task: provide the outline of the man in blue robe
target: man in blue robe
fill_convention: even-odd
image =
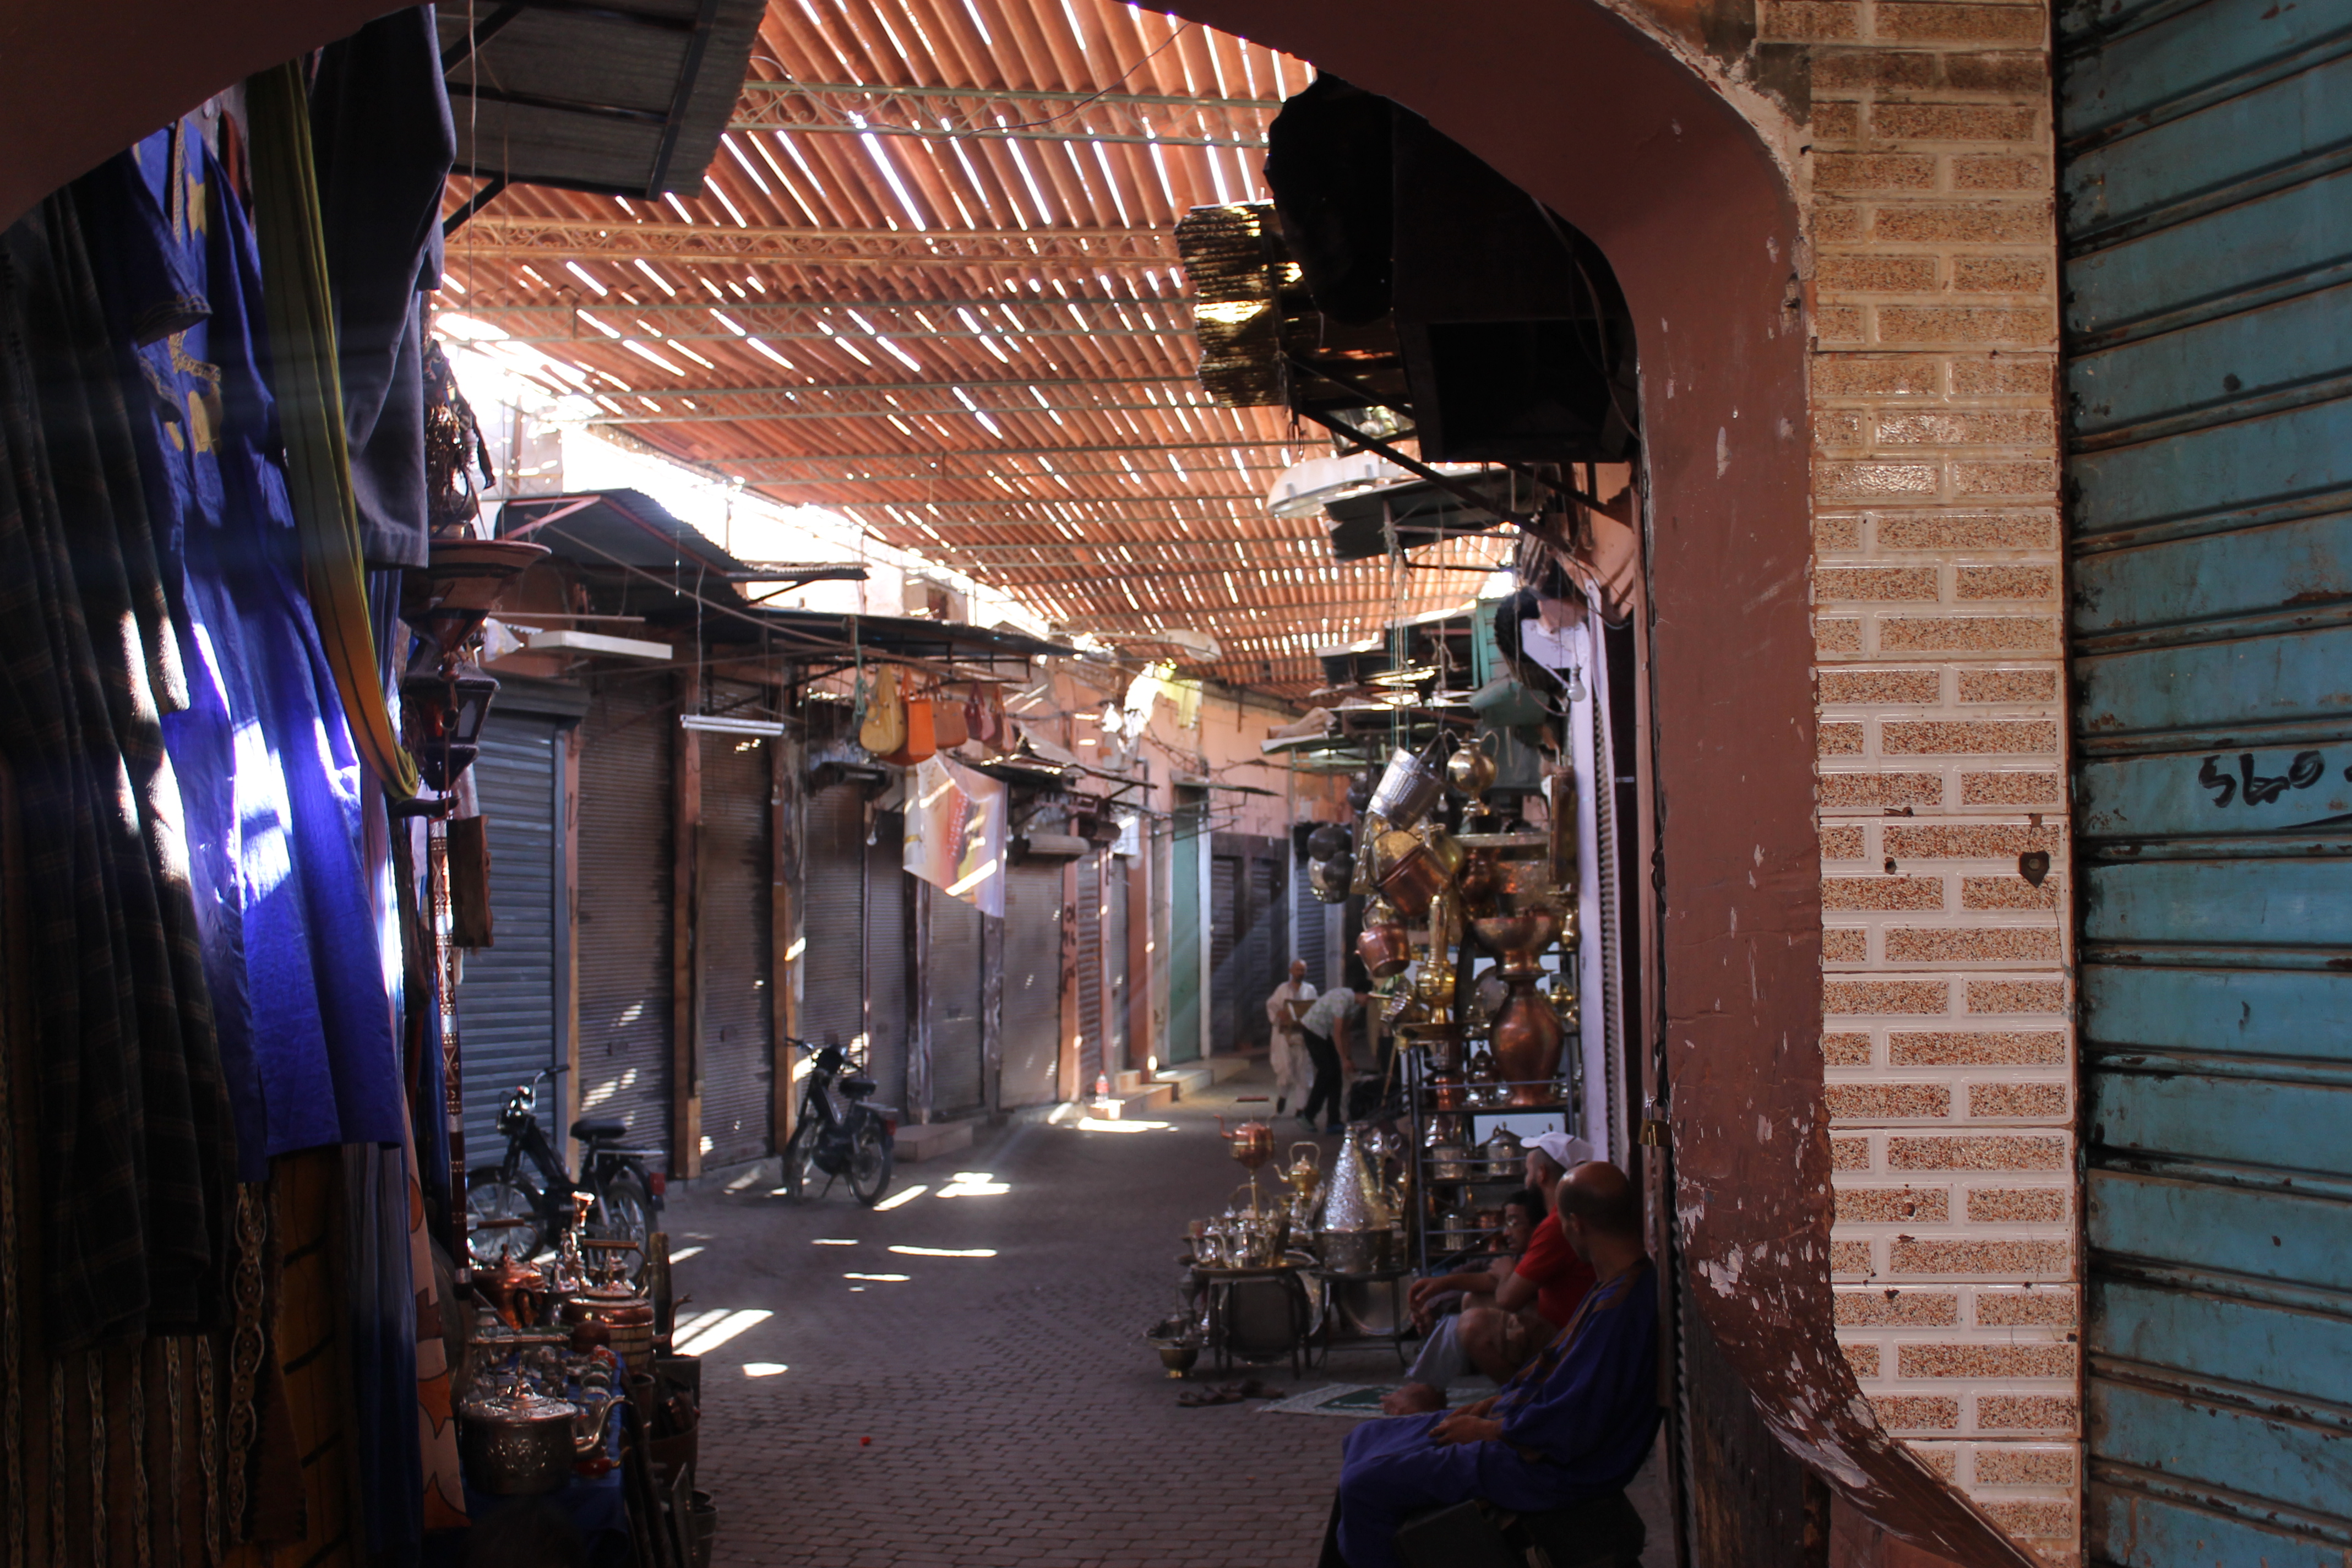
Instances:
[[[1640,1200],[1624,1173],[1606,1162],[1586,1162],[1560,1181],[1555,1199],[1559,1225],[1575,1251],[1592,1266],[1598,1281],[1567,1327],[1494,1397],[1461,1410],[1365,1422],[1349,1434],[1332,1523],[1322,1558],[1323,1568],[1395,1568],[1394,1535],[1403,1521],[1423,1511],[1479,1498],[1519,1514],[1556,1510],[1624,1488],[1647,1457],[1658,1426],[1656,1276],[1643,1246]]]

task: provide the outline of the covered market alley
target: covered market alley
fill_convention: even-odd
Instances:
[[[1514,1247],[1509,1211],[1597,1202],[1516,1189],[1591,1157],[1630,1176],[1655,1282],[1657,1441],[1577,1505],[1622,1563],[1873,1565],[2323,1562],[2352,1542],[2342,1442],[2344,970],[2346,388],[2341,70],[2352,5],[2130,1],[2060,16],[2036,0],[1504,0],[1480,8],[1318,0],[541,0],[456,7],[37,4],[1,46],[0,574],[0,1284],[7,1563],[346,1562],[1266,1563],[1341,1557],[1340,1445],[1475,1327],[1406,1295]]]

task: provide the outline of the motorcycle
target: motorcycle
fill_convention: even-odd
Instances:
[[[877,1088],[873,1079],[846,1069],[847,1060],[838,1045],[817,1046],[790,1038],[787,1043],[814,1058],[806,1077],[799,1115],[782,1154],[782,1190],[792,1201],[806,1201],[814,1173],[822,1173],[828,1178],[820,1197],[830,1191],[834,1180],[846,1176],[853,1197],[869,1208],[886,1194],[893,1173],[898,1111],[866,1103]]]
[[[632,1241],[644,1254],[661,1206],[663,1181],[647,1171],[646,1152],[617,1147],[627,1128],[620,1120],[583,1117],[572,1124],[570,1134],[583,1144],[583,1176],[575,1184],[535,1117],[537,1087],[564,1068],[543,1069],[510,1093],[496,1123],[509,1142],[500,1164],[476,1168],[467,1176],[466,1203],[473,1226],[467,1244],[475,1265],[493,1268],[507,1257],[526,1263],[551,1245],[568,1218],[575,1194],[588,1194],[593,1200],[583,1226],[583,1238]]]

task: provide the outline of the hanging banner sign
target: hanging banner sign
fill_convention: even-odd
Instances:
[[[1010,798],[1008,785],[935,755],[915,768],[906,816],[903,868],[990,915],[1003,915]]]

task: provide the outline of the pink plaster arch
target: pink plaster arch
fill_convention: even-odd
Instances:
[[[1415,0],[1174,0],[1176,14],[1294,54],[1414,110],[1566,217],[1604,249],[1632,307],[1640,350],[1650,510],[1655,742],[1664,877],[1663,977],[1679,1221],[1700,1311],[1778,1437],[1867,1517],[1900,1537],[1963,1563],[2025,1564],[2032,1560],[1880,1426],[1832,1336],[1830,1157],[1822,1089],[1819,870],[1815,813],[1807,331],[1797,266],[1801,219],[1787,180],[1755,126],[1666,44],[1594,0],[1492,0],[1472,8]]]

